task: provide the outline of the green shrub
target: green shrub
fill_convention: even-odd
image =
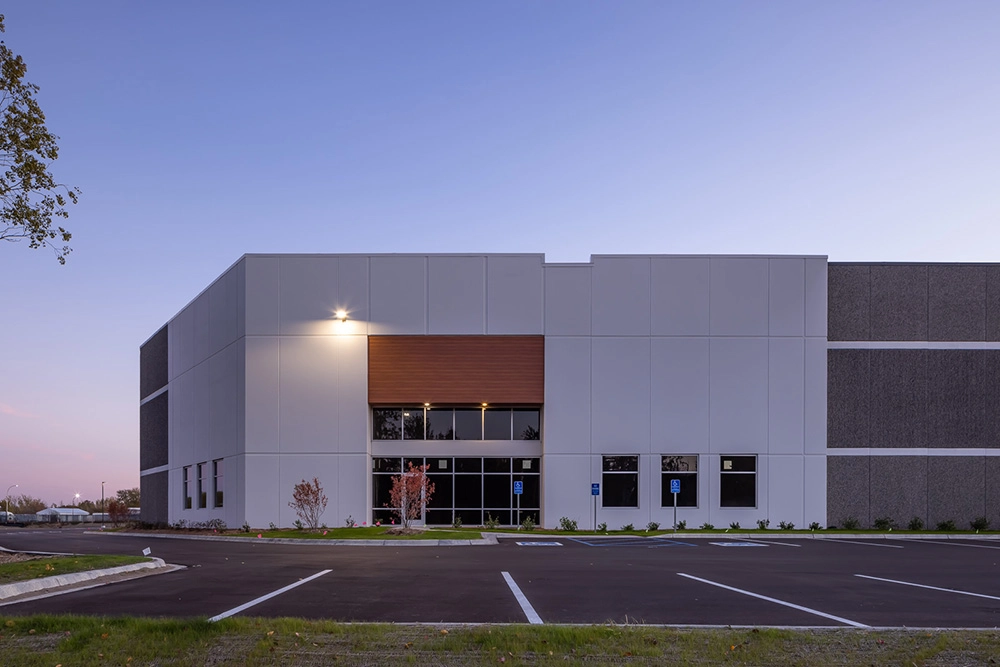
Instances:
[[[741,529],[740,523],[737,521],[735,521],[730,523],[730,529],[737,530]]]
[[[716,528],[713,524],[706,522],[699,527],[703,530],[713,530]]]
[[[907,528],[912,531],[919,531],[924,529],[925,525],[923,520],[919,517],[914,516],[908,523]]]
[[[295,530],[303,530],[304,526],[304,525],[301,520],[297,519],[296,520],[293,524]]]
[[[857,530],[861,528],[860,522],[857,518],[853,517],[849,517],[843,520],[843,528],[846,530]]]
[[[531,515],[525,517],[521,524],[521,528],[526,531],[532,531],[535,529],[536,525]]]
[[[487,513],[483,526],[488,529],[495,529],[499,527],[500,523],[498,518],[494,518],[490,513]]]
[[[607,523],[605,522],[601,522],[597,527],[597,531],[600,532],[607,532]]]
[[[936,529],[939,531],[953,531],[958,530],[954,520],[950,519],[948,520],[942,521],[937,524]]]
[[[760,519],[756,521],[758,528],[758,529],[763,530],[767,529],[769,526],[769,519]]]
[[[676,529],[681,530],[686,530],[687,527],[686,520],[680,520],[682,521],[678,521],[676,525]]]
[[[793,530],[795,527],[794,523],[790,522],[781,521],[779,524],[779,529],[784,530]]]
[[[345,520],[345,527],[349,528],[354,526],[355,522],[352,515],[349,515]]]
[[[660,526],[661,525],[657,522],[651,521],[647,524],[646,529],[646,531],[655,531],[659,530]]]
[[[241,532],[246,533],[250,533],[251,529],[250,525],[249,525],[245,520],[241,528]]]
[[[813,531],[821,529],[821,525],[817,522],[811,522],[809,526],[809,530]]]
[[[454,519],[453,524],[453,528],[457,529],[462,528],[463,523],[462,520],[461,516],[457,514],[456,513]]]
[[[629,523],[624,525],[619,529],[622,531],[635,531],[633,523]]]
[[[885,531],[890,531],[898,527],[896,523],[891,517],[879,517],[874,520],[873,526],[876,530]]]
[[[578,525],[577,521],[569,519],[570,518],[564,516],[560,518],[559,523],[560,530],[569,531],[578,531]]]
[[[972,529],[977,531],[984,531],[988,529],[990,522],[988,518],[984,516],[974,518],[970,523]]]

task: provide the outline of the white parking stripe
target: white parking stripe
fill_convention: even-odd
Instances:
[[[998,546],[992,546],[972,544],[966,544],[955,541],[943,541],[923,540],[919,540],[919,543],[933,544],[949,546],[954,546],[971,548],[994,549],[1000,549]]]
[[[868,579],[898,584],[927,589],[953,593],[995,600],[1000,600],[1000,597],[964,591],[955,589],[951,589],[932,586],[896,580],[865,575],[857,574],[855,576]]]
[[[886,548],[894,548],[901,549],[905,547],[899,545],[895,545],[872,543],[865,541],[855,541],[836,538],[837,539],[825,538],[816,538],[816,539],[827,542],[844,543]]]
[[[216,622],[236,614],[258,604],[324,575],[332,571],[328,569],[318,573],[260,597],[208,619],[209,622]]]
[[[543,624],[543,622],[526,597],[508,572],[503,571],[502,575],[507,583],[525,614],[530,624]]]
[[[690,575],[683,573],[676,573],[680,576],[753,597],[802,611],[859,628],[869,628],[870,626],[809,608],[762,595]]]
[[[791,547],[801,547],[801,544],[796,544],[788,543],[781,541],[769,541],[753,539],[741,539],[738,541],[757,543],[769,545],[777,545]]]

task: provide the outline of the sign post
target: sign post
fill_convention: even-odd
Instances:
[[[673,508],[674,512],[673,527],[673,532],[676,533],[677,527],[677,500],[680,489],[680,479],[670,479],[670,487],[673,498]]]
[[[514,481],[514,485],[513,492],[516,497],[517,504],[516,507],[517,512],[516,517],[518,526],[520,526],[520,497],[523,493],[523,481]]]
[[[591,488],[591,494],[593,498],[593,529],[595,533],[597,529],[596,515],[597,513],[597,498],[600,493],[600,483],[592,483]]]

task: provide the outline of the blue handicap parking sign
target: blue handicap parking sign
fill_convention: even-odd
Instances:
[[[523,481],[514,481],[514,491],[513,491],[515,495],[523,495]]]
[[[680,493],[680,479],[670,479],[670,493]]]
[[[592,483],[591,488],[591,495],[596,496],[600,494],[600,484],[598,483]]]

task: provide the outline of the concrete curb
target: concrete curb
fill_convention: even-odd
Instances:
[[[57,575],[41,578],[0,585],[0,600],[35,592],[76,584],[104,577],[149,569],[158,569],[167,567],[164,561],[158,558],[151,558],[149,562],[61,575]]]
[[[856,540],[877,540],[882,539],[905,540],[986,540],[993,541],[1000,540],[1000,534],[995,533],[985,534],[944,534],[871,533],[837,533],[827,534],[821,531],[810,533],[798,533],[774,531],[774,533],[716,532],[710,533],[690,532],[665,533],[653,535],[616,534],[612,533],[595,535],[533,532],[529,533],[494,533],[495,537],[522,539],[528,537],[556,537],[567,539],[605,540],[634,538],[643,539],[728,539],[755,540],[809,539],[830,540],[843,539]]]
[[[395,540],[357,539],[350,540],[336,539],[319,540],[315,539],[235,537],[228,536],[145,533],[89,532],[86,534],[134,537],[157,539],[172,539],[202,541],[229,542],[248,544],[286,544],[316,546],[392,547],[397,546],[422,547],[447,546],[481,546],[498,544],[496,538],[490,534],[484,533],[480,540],[427,539]]]

